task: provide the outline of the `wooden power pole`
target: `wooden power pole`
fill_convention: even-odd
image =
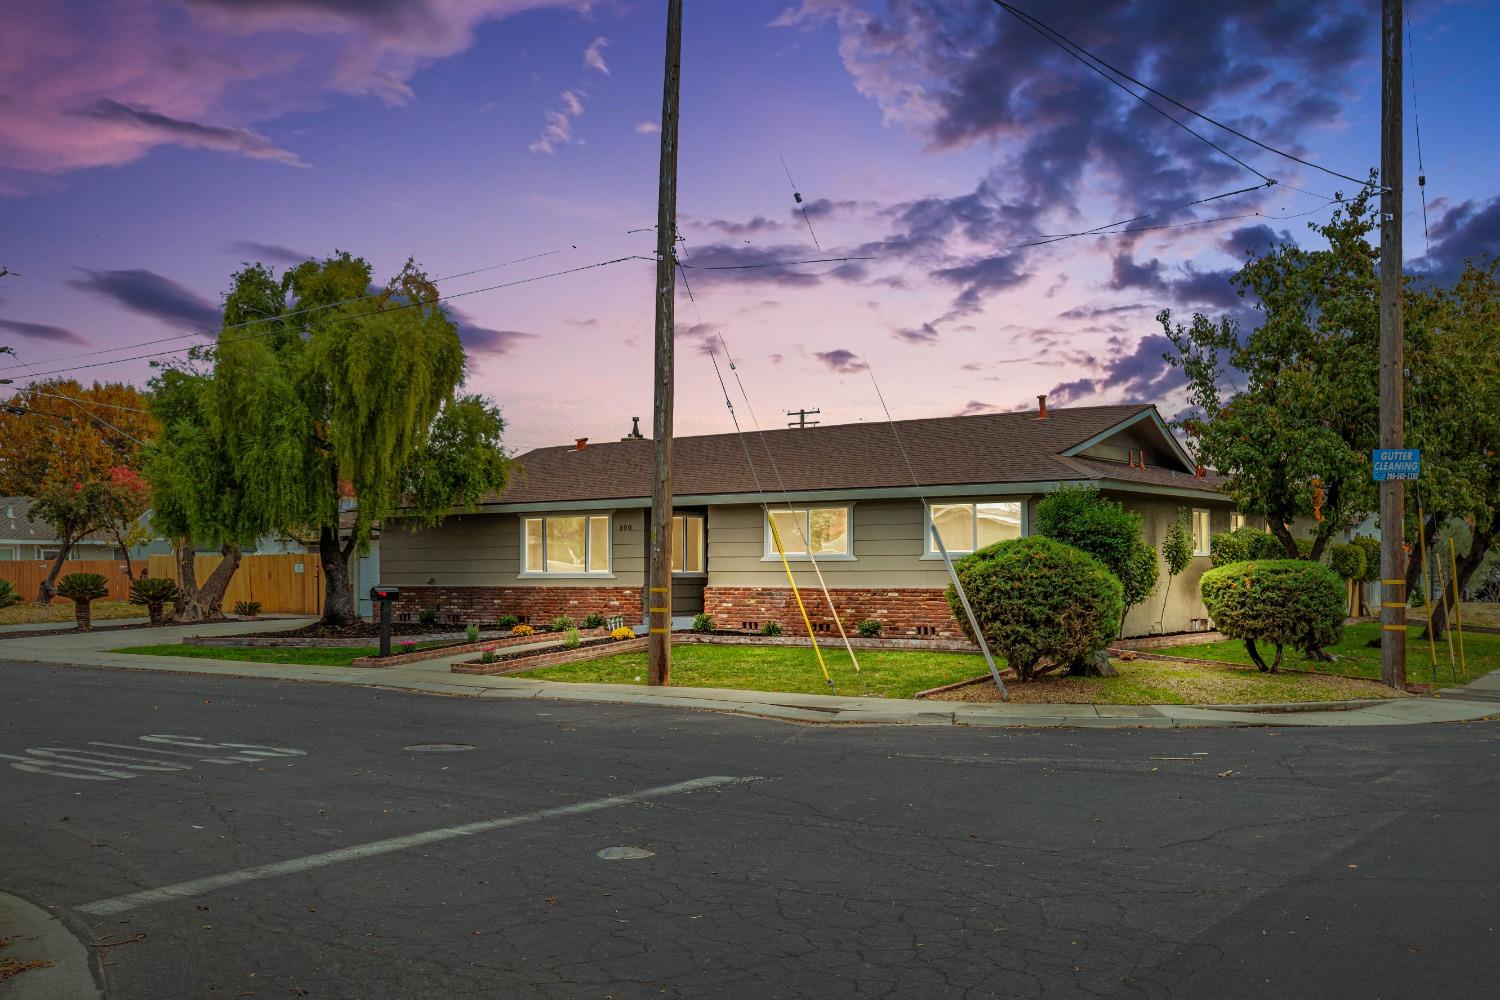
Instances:
[[[655,324],[653,448],[653,488],[650,521],[648,583],[646,592],[650,686],[670,684],[672,581],[672,467],[673,447],[676,211],[682,0],[668,0],[663,99],[662,105]]]
[[[1404,445],[1404,342],[1402,296],[1403,79],[1402,74],[1402,0],[1383,0],[1382,49],[1382,110],[1380,191],[1381,233],[1379,328],[1379,441],[1382,449],[1401,449]],[[1405,512],[1404,481],[1392,477],[1379,483],[1379,500],[1381,539],[1381,660],[1382,682],[1403,691],[1406,684],[1406,557],[1404,541]]]

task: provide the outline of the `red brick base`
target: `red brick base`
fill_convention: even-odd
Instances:
[[[962,633],[947,604],[943,589],[861,589],[829,588],[846,633],[853,636],[859,622],[871,618],[882,622],[882,637],[962,638]],[[716,626],[728,629],[759,628],[769,621],[776,621],[786,635],[807,635],[790,588],[746,588],[709,586],[704,590],[705,612],[714,618]],[[820,589],[806,588],[800,591],[816,635],[837,634],[834,618]]]
[[[493,622],[503,615],[516,615],[524,621],[547,622],[562,614],[579,621],[592,612],[608,617],[621,616],[628,625],[642,621],[641,590],[633,587],[464,587],[438,586],[401,586],[401,597],[393,609],[396,616],[409,615],[414,617],[423,609],[438,612],[440,620],[464,623]]]

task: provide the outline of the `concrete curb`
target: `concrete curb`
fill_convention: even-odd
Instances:
[[[21,972],[3,982],[4,996],[9,1000],[88,1000],[102,995],[91,966],[88,949],[64,924],[45,910],[16,896],[0,892],[0,939],[9,942],[0,952],[0,958],[23,963],[35,961],[51,963]]]

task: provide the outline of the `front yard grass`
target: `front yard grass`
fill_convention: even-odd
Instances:
[[[687,644],[673,647],[671,681],[674,686],[723,688],[813,694],[830,694],[811,647]],[[985,662],[976,654],[912,651],[870,650],[857,653],[864,680],[863,688],[845,649],[823,649],[823,654],[840,695],[909,698],[919,691],[964,680],[986,672]],[[644,653],[624,653],[595,660],[538,669],[515,675],[531,679],[594,683],[645,684],[647,659]]]
[[[1137,704],[1238,704],[1327,701],[1398,696],[1394,692],[1364,680],[1289,673],[1272,676],[1233,666],[1181,665],[1141,660],[1115,663],[1122,675],[1114,678],[1050,678],[1024,684],[1007,677],[1007,687],[1016,703]],[[683,645],[672,649],[672,685],[683,687],[708,687],[813,694],[829,694],[810,648],[742,645]],[[909,698],[921,691],[986,674],[985,662],[979,655],[912,651],[865,651],[858,654],[868,692],[863,691],[845,651],[824,651],[841,695]],[[515,676],[539,680],[644,685],[646,670],[646,655],[635,653],[533,670]],[[967,687],[941,696],[944,700],[993,701],[999,695],[991,682]]]
[[[112,650],[112,652],[143,655],[172,656],[281,664],[350,666],[356,658],[378,655],[378,647],[238,647],[186,645],[178,643],[135,646]],[[443,644],[438,642],[417,643],[416,649],[424,649]]]
[[[1321,673],[1380,679],[1380,648],[1370,648],[1366,644],[1380,635],[1380,624],[1371,622],[1346,627],[1341,642],[1327,650],[1338,659],[1332,663],[1307,660],[1295,651],[1287,650],[1282,666]],[[1436,642],[1437,682],[1440,686],[1461,685],[1500,667],[1500,635],[1465,632],[1463,639],[1468,671],[1467,678],[1455,675],[1459,636],[1453,634],[1455,667],[1450,669],[1447,642],[1439,635]],[[1251,664],[1243,643],[1236,639],[1216,642],[1169,647],[1159,650],[1164,654],[1244,664]],[[1411,683],[1432,683],[1434,675],[1428,642],[1417,638],[1421,631],[1420,625],[1408,629],[1407,650],[1407,676]]]
[[[53,623],[71,626],[75,621],[75,608],[72,601],[64,603],[52,603],[41,607],[28,602],[0,610],[0,630],[11,625]],[[92,618],[94,622],[110,620],[146,617],[146,609],[123,601],[99,600],[92,603]]]

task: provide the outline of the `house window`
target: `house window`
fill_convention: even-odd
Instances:
[[[1230,530],[1232,531],[1240,529],[1246,525],[1246,519],[1243,513],[1236,511],[1230,514]]]
[[[528,517],[523,519],[523,573],[530,575],[571,575],[608,574],[610,570],[610,517],[606,515],[566,515],[562,516]]]
[[[705,572],[705,520],[702,516],[688,515],[675,515],[673,519],[672,532],[672,572],[682,574],[701,574]]]
[[[966,553],[975,551],[1001,541],[1022,537],[1022,502],[1016,501],[991,503],[931,504],[929,525],[925,531],[925,551],[930,557],[942,554],[930,528],[936,527],[944,548],[950,553]]]
[[[1191,517],[1193,543],[1195,556],[1206,556],[1210,554],[1211,525],[1210,511],[1203,509],[1193,509]]]
[[[835,507],[787,508],[771,510],[765,531],[765,559],[779,559],[777,548],[770,525],[774,525],[785,555],[790,559],[824,558],[845,559],[853,558],[850,531],[850,508],[846,506]]]

